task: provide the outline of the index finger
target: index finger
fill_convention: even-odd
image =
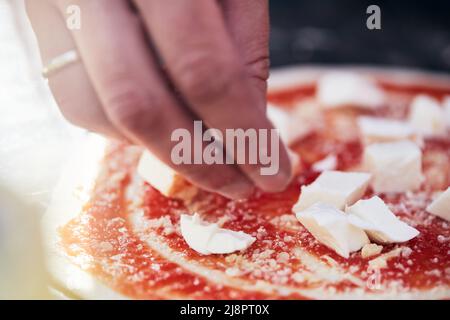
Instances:
[[[190,108],[205,122],[208,127],[217,129],[226,137],[226,129],[253,129],[258,131],[274,129],[266,116],[264,102],[259,97],[258,89],[253,85],[236,48],[226,28],[222,13],[216,1],[204,0],[195,0],[167,1],[161,0],[151,1],[135,0],[139,8],[158,51],[165,63],[172,80],[180,91]],[[261,148],[271,150],[280,145],[278,158],[279,170],[275,175],[261,175],[261,169],[265,166],[260,163],[255,164],[247,162],[238,166],[257,186],[266,191],[279,191],[285,187],[291,176],[290,163],[286,149],[277,136],[277,143],[270,142]],[[248,156],[251,151],[247,146],[245,152]],[[260,149],[262,140],[258,139],[258,146]]]

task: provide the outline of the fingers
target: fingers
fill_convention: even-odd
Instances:
[[[254,85],[260,92],[261,98],[265,101],[269,68],[269,13],[267,0],[222,0],[220,3],[223,9],[226,25],[237,48]]]
[[[68,66],[58,71],[49,78],[49,86],[58,105],[65,118],[76,125],[119,139],[124,139],[118,130],[115,129],[104,113],[96,94],[92,86],[81,61]],[[57,9],[53,7],[46,2],[27,1],[27,12],[38,40],[40,49],[41,57],[44,65],[48,64],[51,59],[76,47],[69,31],[66,27],[64,21]]]
[[[153,1],[135,0],[143,16],[154,43],[167,66],[171,78],[179,89],[193,111],[210,127],[217,128],[225,135],[225,130],[241,128],[245,130],[252,128],[258,130],[263,129],[270,130],[272,126],[265,114],[264,102],[259,98],[261,94],[251,83],[250,77],[240,59],[239,52],[235,47],[225,25],[221,11],[216,1],[204,0],[189,1],[191,0],[171,1],[157,0]],[[261,165],[241,164],[240,168],[257,186],[267,191],[278,191],[284,188],[289,181],[291,176],[290,162],[285,148],[280,142],[279,163],[280,169],[276,175],[266,176],[260,174]]]
[[[171,93],[159,73],[138,18],[130,9],[127,3],[121,0],[100,0],[94,1],[80,0],[76,3],[80,6],[83,17],[82,29],[72,33],[95,90],[108,118],[127,138],[148,148],[160,159],[185,176],[189,180],[205,189],[219,193],[232,198],[246,197],[252,188],[250,183],[235,166],[187,164],[175,166],[171,160],[170,155],[175,143],[171,141],[171,135],[177,129],[184,128],[193,134],[193,117],[186,109],[182,107]],[[61,12],[69,2],[59,1]]]

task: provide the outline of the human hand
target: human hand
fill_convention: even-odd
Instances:
[[[268,6],[266,0],[133,0],[51,0],[39,1],[29,0],[27,4],[28,15],[37,36],[44,66],[56,56],[73,49],[77,50],[81,60],[49,76],[49,85],[64,116],[73,123],[87,129],[144,146],[159,158],[195,184],[205,189],[233,198],[246,197],[252,190],[254,185],[268,192],[281,191],[291,179],[290,162],[285,147],[280,142],[278,175],[266,176],[260,174],[261,164],[222,165],[191,164],[173,165],[170,156],[174,144],[170,135],[175,129],[184,128],[192,132],[194,120],[202,120],[206,126],[220,130],[240,128],[271,129],[272,125],[265,115],[266,95],[266,82],[268,75]],[[81,10],[82,24],[80,30],[68,30],[64,17],[67,6],[76,4]]]

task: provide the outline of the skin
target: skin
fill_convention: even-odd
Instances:
[[[74,124],[102,134],[146,147],[159,158],[193,183],[207,190],[217,192],[229,198],[243,198],[248,196],[255,186],[267,192],[282,191],[291,180],[291,167],[286,149],[280,141],[280,171],[274,176],[260,176],[260,165],[174,165],[169,157],[175,143],[170,140],[172,131],[178,128],[187,128],[193,135],[193,120],[202,120],[206,126],[223,131],[228,128],[243,128],[269,129],[273,128],[265,113],[268,70],[268,5],[266,0],[136,0],[132,1],[118,0],[28,0],[27,12],[37,37],[44,66],[56,56],[76,47],[82,60],[50,75],[49,85],[64,116]],[[81,30],[69,30],[65,24],[67,6],[76,4],[81,8]]]

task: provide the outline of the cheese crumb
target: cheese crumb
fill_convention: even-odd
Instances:
[[[408,247],[405,247],[402,249],[401,256],[405,258],[410,258],[408,257],[412,254],[413,250],[412,249]]]
[[[231,268],[227,268],[225,271],[226,274],[231,277],[235,277],[240,275],[242,273],[240,269],[235,267],[229,267]]]
[[[383,248],[383,246],[372,243],[364,245],[361,251],[361,255],[364,259],[380,254]]]
[[[109,242],[103,241],[99,243],[97,247],[100,252],[108,252],[113,250],[113,247],[111,243]]]
[[[369,261],[369,269],[379,269],[386,268],[388,260],[392,259],[399,256],[401,253],[403,249],[401,246],[400,248],[396,248]]]
[[[282,252],[277,254],[277,258],[276,258],[279,263],[285,263],[289,262],[289,258],[290,259],[289,253],[285,252]]]
[[[146,228],[157,229],[162,229],[163,234],[166,235],[170,235],[174,233],[176,231],[174,225],[173,225],[169,215],[165,215],[158,218],[152,219],[146,219],[144,225],[141,227]]]

